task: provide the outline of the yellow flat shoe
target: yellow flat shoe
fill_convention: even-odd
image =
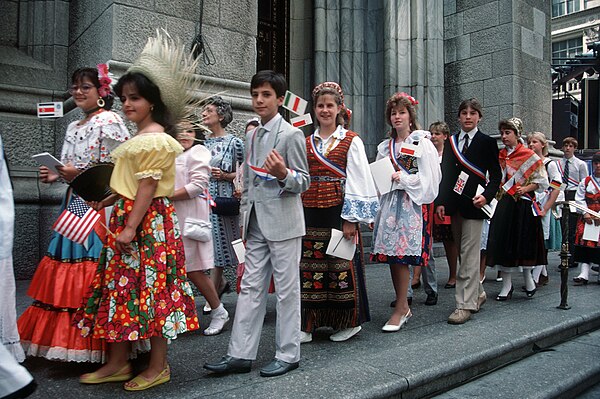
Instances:
[[[83,375],[79,378],[79,382],[83,384],[99,384],[111,382],[121,382],[130,380],[132,377],[131,366],[128,362],[124,367],[117,372],[111,375],[103,377],[98,377],[97,372],[88,373]]]
[[[130,382],[136,384],[136,386],[132,387],[125,385],[124,389],[128,391],[142,391],[167,382],[170,381],[170,368],[167,364],[167,367],[152,380],[148,380],[140,375],[137,376],[129,381]]]

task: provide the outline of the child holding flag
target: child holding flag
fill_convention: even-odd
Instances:
[[[412,315],[407,298],[407,292],[410,279],[409,265],[416,266],[428,266],[432,242],[433,210],[433,202],[438,194],[441,175],[438,152],[430,139],[431,135],[428,131],[420,130],[416,118],[416,106],[419,102],[407,93],[396,93],[388,99],[386,106],[386,121],[392,128],[389,138],[378,145],[377,160],[389,157],[396,171],[392,176],[397,188],[383,195],[380,200],[380,209],[376,217],[373,235],[372,259],[381,263],[388,263],[396,295],[395,309],[389,320],[381,329],[385,332],[395,332],[400,330]]]
[[[534,266],[547,264],[547,257],[543,239],[543,232],[541,218],[542,209],[536,199],[534,191],[544,191],[548,186],[548,177],[542,161],[532,150],[527,148],[519,141],[523,128],[522,121],[516,117],[499,121],[500,136],[505,148],[499,152],[499,160],[502,171],[501,189],[498,195],[500,199],[490,223],[486,262],[488,266],[497,266],[502,271],[503,281],[502,291],[496,297],[496,301],[505,301],[511,298],[513,290],[512,273],[523,271],[527,297],[532,298],[536,291],[536,286],[532,276],[532,270]]]

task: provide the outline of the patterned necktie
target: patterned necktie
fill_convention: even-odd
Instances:
[[[469,143],[469,138],[468,134],[465,134],[464,138],[464,142],[463,147],[461,152],[464,154],[465,154],[468,149]]]
[[[569,160],[565,160],[565,167],[563,175],[563,179],[564,183],[568,186],[569,174]]]

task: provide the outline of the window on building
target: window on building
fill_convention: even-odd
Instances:
[[[583,51],[583,41],[582,37],[555,42],[552,43],[552,64],[565,64],[567,60],[564,58],[573,58],[577,54],[581,54]]]
[[[581,10],[582,2],[588,2],[584,0],[552,0],[552,17],[557,17],[573,13]]]

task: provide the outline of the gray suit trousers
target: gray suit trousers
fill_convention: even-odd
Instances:
[[[266,311],[268,289],[272,275],[275,287],[277,319],[276,324],[276,351],[275,358],[290,363],[298,362],[300,358],[300,328],[301,322],[299,265],[301,254],[301,237],[280,241],[270,241],[265,238],[258,226],[255,212],[252,210],[248,226],[246,247],[245,264],[232,332],[228,350],[228,355],[238,358],[252,360],[256,359],[263,324]]]

